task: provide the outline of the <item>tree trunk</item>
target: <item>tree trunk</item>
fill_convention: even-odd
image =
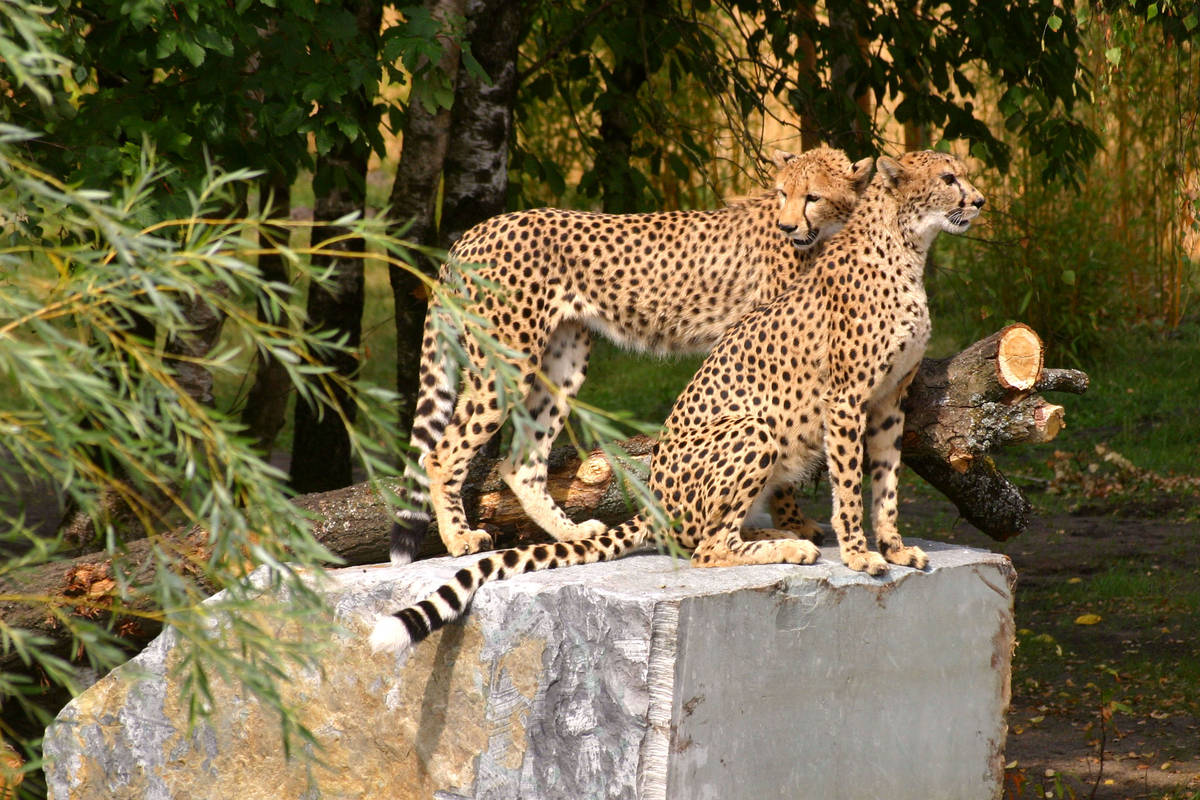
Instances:
[[[332,408],[316,408],[303,400],[296,402],[290,481],[296,492],[305,493],[339,488],[352,483],[352,463],[347,425]],[[332,269],[329,288],[311,283],[307,303],[307,324],[311,330],[337,332],[344,349],[319,351],[312,354],[315,360],[333,366],[340,375],[351,376],[359,369],[355,352],[361,342],[361,319],[364,297],[363,261],[356,257],[339,258],[335,255],[320,257]],[[333,183],[338,175],[352,178],[339,186],[330,186],[316,197],[314,217],[320,220],[332,220],[363,209],[367,151],[362,147],[345,144],[318,161],[317,176]],[[312,229],[313,245],[342,234],[345,228],[317,223]],[[349,423],[355,419],[355,403],[339,388],[332,393]],[[361,239],[347,239],[332,246],[335,251],[361,251],[365,245]]]
[[[290,483],[300,493],[337,489],[352,483],[352,466],[347,425],[355,421],[355,404],[341,389],[332,392],[341,414],[330,408],[317,409],[305,401],[296,403]],[[340,375],[351,377],[358,369],[357,350],[361,342],[361,323],[364,295],[364,275],[362,258],[331,255],[312,259],[331,268],[330,288],[310,284],[307,307],[308,325],[314,330],[336,332],[343,345],[339,350],[312,353],[317,360],[333,366]],[[365,135],[351,140],[341,136],[329,153],[318,159],[314,177],[314,220],[334,220],[353,213],[365,211],[365,192],[370,146]],[[378,41],[383,6],[370,0],[357,0],[347,6],[355,12],[359,36]],[[345,101],[365,131],[378,122],[371,115],[372,99],[363,87]],[[317,223],[312,230],[313,247],[343,233],[344,228]],[[360,252],[366,247],[362,239],[349,239],[332,246],[333,251]]]
[[[1044,345],[1031,328],[1016,323],[947,359],[924,361],[905,402],[906,418],[902,460],[952,501],[966,520],[996,540],[1008,539],[1027,527],[1031,508],[1023,494],[1000,473],[986,453],[1007,444],[1048,442],[1065,426],[1063,407],[1047,403],[1036,391],[1066,391],[1079,394],[1087,390],[1087,375],[1077,370],[1043,369]]]
[[[269,355],[259,352],[255,359],[255,381],[248,393],[240,418],[255,443],[255,449],[264,456],[268,454],[279,432],[285,424],[288,399],[290,395],[291,385],[286,371],[278,361]],[[290,214],[290,187],[283,178],[277,176],[263,185],[269,191],[274,205],[269,212],[273,218],[287,218]],[[286,285],[290,276],[282,253],[267,253],[259,256],[258,267],[264,279]],[[264,245],[270,247],[277,243],[282,246],[288,245],[289,229],[266,226],[262,234],[267,240]],[[265,300],[261,298],[257,317],[261,320],[271,319],[270,310],[264,306]]]
[[[453,92],[458,73],[460,50],[457,40],[444,33],[442,57],[432,68],[432,77],[413,84],[406,110],[401,152],[389,201],[393,216],[401,226],[408,225],[403,237],[415,244],[429,246],[437,245],[436,207],[449,136],[451,109],[436,106],[432,82],[445,78]],[[389,272],[395,308],[397,385],[399,396],[399,430],[410,430],[418,388],[421,341],[427,303],[422,282],[406,270],[393,269]],[[425,5],[446,30],[465,16],[466,0],[426,0]],[[414,251],[414,264],[429,276],[437,275],[436,264]]]
[[[486,78],[473,75],[460,63],[445,162],[442,212],[438,244],[448,250],[467,229],[482,221],[506,211],[508,152],[516,90],[516,62],[522,26],[522,3],[518,0],[470,0],[467,4],[467,38],[472,44],[472,53],[486,74]]]
[[[648,77],[645,66],[641,61],[623,60],[615,65],[605,92],[611,99],[600,112],[599,143],[593,168],[600,180],[603,210],[608,213],[631,213],[639,210],[639,191],[632,180],[630,162],[634,135],[641,126],[633,112],[638,106],[635,96]]]
[[[506,211],[508,183],[508,151],[516,92],[517,55],[522,27],[522,4],[517,0],[467,0],[467,38],[472,44],[472,53],[488,77],[475,76],[460,63],[444,169],[442,214],[438,242],[440,248],[449,249],[471,226]],[[495,458],[499,454],[502,431],[496,434],[481,451],[482,455]]]
[[[215,346],[225,319],[218,311],[198,298],[184,299],[184,314],[188,327],[186,331],[170,335],[166,341],[164,351],[169,360],[174,361],[174,369],[177,382],[186,393],[200,404],[210,407],[215,403],[212,373],[200,363]],[[220,285],[209,288],[224,297],[227,290]]]
[[[851,64],[870,63],[869,42],[857,34],[854,16],[845,10],[830,13],[830,29],[839,33],[838,41],[846,43],[847,48],[853,47],[856,52],[854,59],[845,51],[833,57],[828,86],[829,91],[844,91],[847,100],[843,107],[844,119],[840,120],[830,135],[829,143],[853,154],[864,152],[872,148],[872,95],[868,89],[856,90],[855,83],[851,78]]]
[[[798,83],[802,86],[814,87],[820,80],[817,74],[817,59],[816,48],[811,35],[807,29],[813,25],[816,19],[815,4],[814,0],[801,0],[797,7],[797,14],[802,27],[798,35],[797,52],[801,55],[798,59]],[[825,133],[810,100],[804,99],[800,107],[796,109],[799,113],[802,151],[808,151],[821,145],[825,140]],[[798,93],[796,97],[805,97],[804,93]]]

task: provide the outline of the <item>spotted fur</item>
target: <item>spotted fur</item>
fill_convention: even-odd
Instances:
[[[571,523],[546,489],[547,455],[585,375],[593,331],[632,348],[659,353],[704,352],[745,312],[777,295],[808,269],[816,247],[843,226],[870,177],[871,159],[852,164],[840,150],[818,148],[797,156],[777,151],[774,189],[715,211],[617,215],[548,209],[520,212],[491,219],[466,232],[450,252],[459,262],[485,265],[477,274],[494,288],[480,289],[474,309],[494,326],[496,339],[529,357],[517,364],[525,380],[525,404],[540,427],[530,452],[510,455],[500,471],[531,519],[559,541],[595,536],[606,528],[601,522]],[[472,340],[463,343],[473,368],[466,371],[461,395],[457,376],[448,366],[446,343],[438,337],[440,308],[434,307],[427,318],[421,360],[420,392],[411,437],[429,481],[412,468],[406,473],[415,509],[403,512],[392,534],[392,562],[407,563],[414,555],[431,518],[423,506],[432,504],[443,541],[451,554],[474,552],[491,546],[488,533],[468,527],[460,493],[471,458],[503,422],[486,357]],[[442,279],[454,280],[452,263]]]
[[[844,564],[876,576],[893,564],[925,569],[929,559],[919,548],[905,545],[897,529],[897,474],[904,417],[900,403],[922,357],[931,330],[922,275],[928,250],[939,231],[964,232],[985,201],[967,179],[963,164],[952,156],[927,151],[877,160],[878,173],[844,229],[825,246],[812,270],[770,303],[752,311],[725,333],[675,404],[651,464],[650,485],[675,526],[668,534],[692,552],[692,563],[700,567],[772,563],[813,563],[819,548],[788,530],[742,528],[754,502],[827,463],[834,496],[832,522]],[[371,638],[375,649],[404,648],[461,614],[481,583],[522,572],[614,558],[648,543],[652,531],[641,516],[596,538],[498,551],[462,568],[451,582],[420,603],[380,619]],[[872,477],[874,534],[879,553],[869,549],[863,530],[861,485],[865,470]]]

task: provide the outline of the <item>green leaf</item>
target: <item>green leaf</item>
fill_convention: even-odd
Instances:
[[[668,153],[667,158],[671,170],[680,181],[685,181],[689,179],[691,172],[684,160],[674,153]]]
[[[1047,25],[1051,30],[1056,32],[1060,30],[1063,21],[1062,18],[1055,13],[1052,13],[1047,21]]]
[[[354,120],[347,117],[338,117],[335,121],[337,127],[344,138],[350,141],[355,141],[361,133],[361,130]]]
[[[1121,62],[1122,52],[1120,47],[1113,47],[1105,50],[1105,58],[1115,67],[1119,67]]]
[[[454,100],[454,92],[450,87],[442,85],[433,89],[432,94],[432,98],[437,107],[443,109],[448,109],[452,107]]]
[[[194,67],[198,67],[204,62],[206,55],[206,50],[194,41],[184,40],[179,41],[179,49],[192,65]]]
[[[156,57],[160,59],[165,59],[174,53],[178,47],[179,43],[178,36],[176,32],[172,30],[167,30],[160,35],[156,44]]]
[[[479,63],[471,51],[470,47],[466,46],[461,50],[460,57],[463,64],[471,76],[484,81],[491,85],[493,82],[484,69]]]
[[[1074,270],[1067,269],[1062,271],[1061,276],[1064,283],[1070,286],[1074,286],[1076,282],[1076,275]]]

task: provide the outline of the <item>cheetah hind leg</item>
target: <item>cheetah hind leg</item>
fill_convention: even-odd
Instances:
[[[573,541],[597,537],[605,533],[609,526],[598,520],[573,523],[549,494],[547,482],[547,468],[549,452],[569,413],[571,400],[577,393],[585,377],[591,342],[589,331],[578,322],[563,322],[555,329],[544,351],[542,374],[534,379],[525,404],[540,429],[535,433],[530,447],[522,453],[513,452],[500,467],[499,474],[515,495],[526,513],[534,523],[559,541]]]
[[[738,532],[730,532],[723,536],[715,536],[705,540],[693,551],[692,562],[695,566],[707,567],[788,563],[795,564],[812,564],[820,557],[820,550],[813,542],[798,537],[794,531],[776,529],[748,529]]]
[[[793,531],[748,527],[743,535],[743,526],[761,499],[778,458],[778,447],[769,424],[756,417],[716,419],[701,428],[674,435],[670,446],[660,450],[660,468],[665,473],[679,472],[680,467],[670,456],[689,452],[706,454],[707,463],[695,468],[693,480],[701,481],[703,490],[700,494],[709,500],[698,509],[700,521],[691,538],[699,540],[691,559],[694,566],[705,567],[780,563],[811,564],[819,558],[820,550],[813,542],[796,537]]]
[[[770,491],[767,501],[772,523],[778,528],[795,533],[797,537],[811,541],[819,546],[825,539],[826,531],[823,526],[807,517],[799,505],[797,487],[791,483],[777,487]]]
[[[484,530],[471,528],[463,505],[462,490],[471,461],[476,453],[499,428],[503,420],[498,401],[486,388],[485,379],[478,373],[467,371],[464,390],[460,395],[454,414],[437,445],[426,457],[424,466],[428,481],[428,499],[436,517],[439,535],[450,555],[458,556],[492,548],[492,537]]]

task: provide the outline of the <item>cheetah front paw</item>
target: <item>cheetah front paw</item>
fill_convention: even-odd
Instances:
[[[567,526],[555,531],[549,531],[558,541],[575,541],[596,538],[606,533],[610,526],[600,520],[590,520]]]
[[[852,570],[866,573],[873,576],[882,575],[888,571],[888,564],[884,557],[873,551],[869,551],[862,553],[853,553],[844,558],[845,565]]]
[[[888,562],[898,565],[912,567],[916,569],[923,570],[928,567],[929,559],[926,553],[918,547],[912,546],[902,546],[898,548],[890,549],[885,553],[885,557]]]
[[[447,550],[451,556],[460,556],[480,552],[492,548],[492,536],[484,530],[475,529],[464,532],[453,537],[452,541],[447,542]]]

